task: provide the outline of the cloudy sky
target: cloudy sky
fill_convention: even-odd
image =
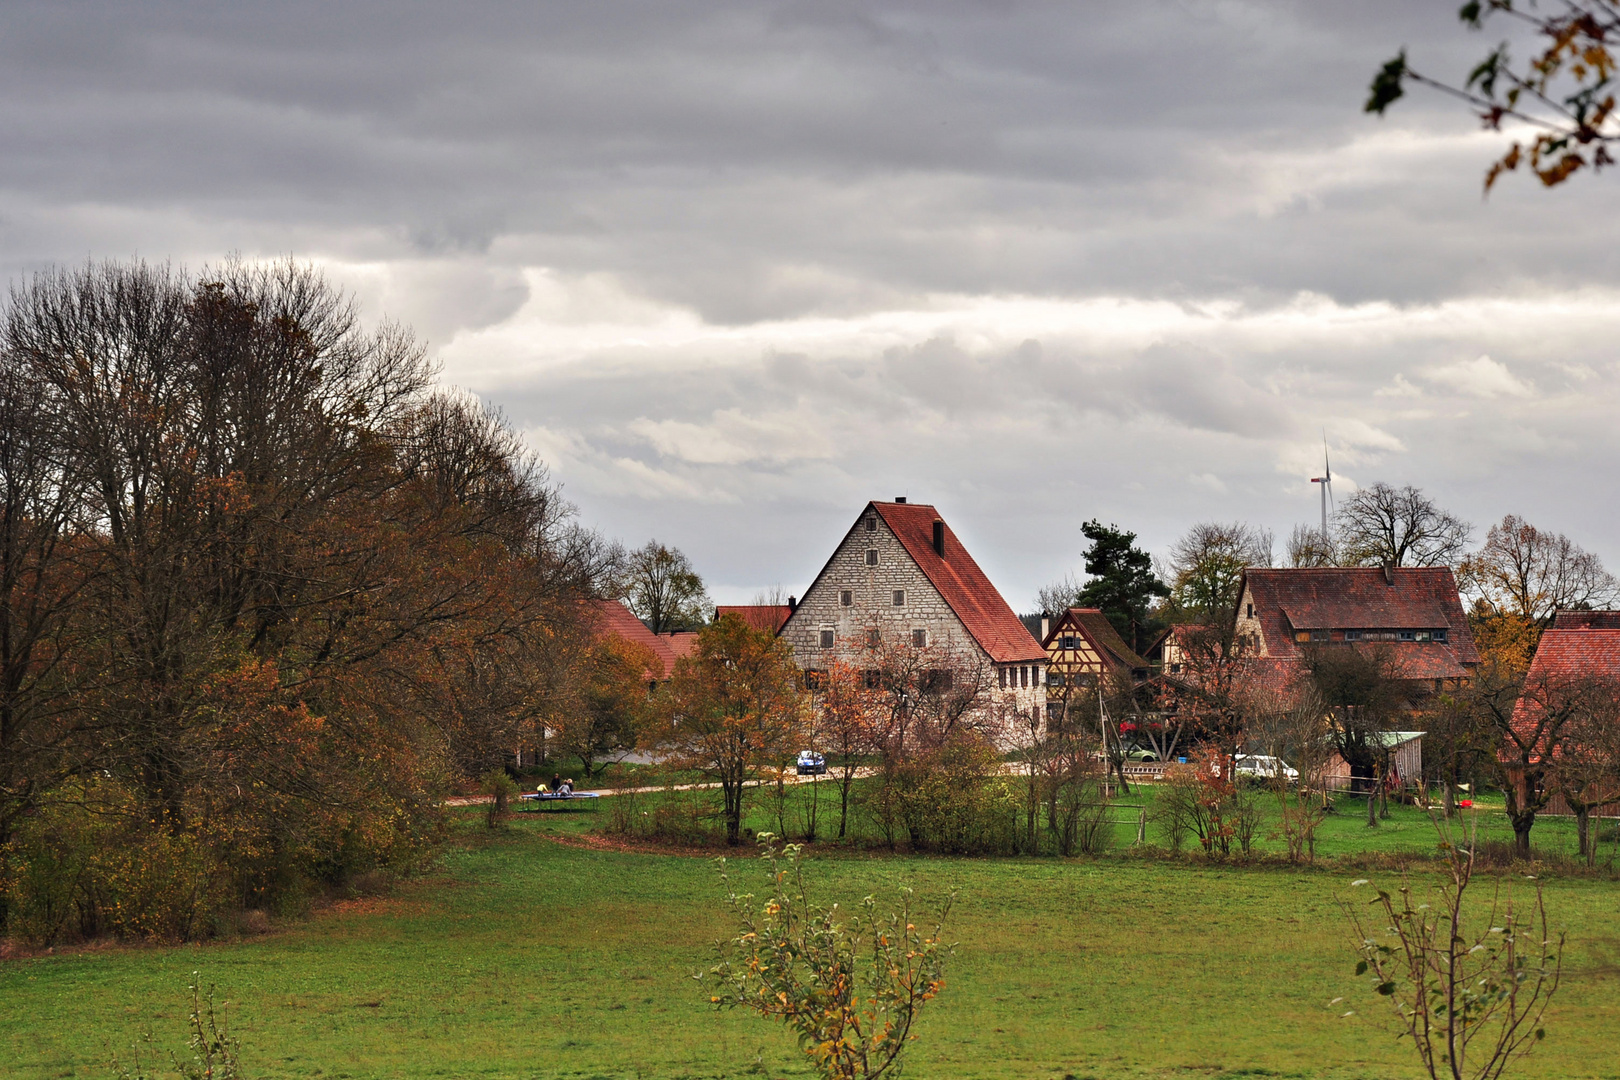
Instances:
[[[1620,563],[1620,502],[1612,492],[1619,426],[1620,176],[1585,177],[1549,193],[1516,176],[1481,198],[1482,171],[1504,144],[1451,101],[1417,94],[1377,121],[1359,111],[1372,72],[1402,44],[1425,72],[1456,77],[1498,39],[1460,29],[1453,0],[1110,0],[1106,2],[635,2],[143,4],[8,0],[0,14],[0,270],[11,279],[53,263],[136,256],[200,265],[228,253],[314,260],[360,297],[368,315],[411,323],[442,362],[444,379],[494,402],[524,431],[588,522],[633,545],[655,536],[692,554],[718,600],[745,601],[763,587],[802,591],[866,499],[900,495],[936,504],[1017,608],[1080,561],[1079,524],[1095,516],[1132,529],[1159,552],[1193,521],[1247,519],[1277,531],[1313,520],[1324,431],[1342,494],[1376,480],[1415,484],[1479,527],[1517,512]]]

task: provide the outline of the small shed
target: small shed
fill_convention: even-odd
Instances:
[[[1380,742],[1390,754],[1390,778],[1395,788],[1422,784],[1422,747],[1423,731],[1392,731],[1380,733]],[[1352,766],[1336,753],[1330,757],[1324,769],[1323,784],[1329,790],[1365,791],[1371,786],[1372,776],[1354,776]]]

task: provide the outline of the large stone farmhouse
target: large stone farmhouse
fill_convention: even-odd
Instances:
[[[1244,572],[1234,630],[1249,655],[1283,663],[1299,661],[1308,647],[1332,645],[1375,645],[1389,652],[1403,677],[1417,690],[1437,690],[1466,681],[1481,663],[1450,567],[1376,567],[1372,568],[1252,568]]]
[[[934,508],[901,500],[870,503],[865,507],[781,629],[802,669],[823,671],[835,658],[866,668],[876,647],[928,649],[973,667],[990,685],[988,708],[1016,711],[1039,721],[1044,709],[1047,655]]]

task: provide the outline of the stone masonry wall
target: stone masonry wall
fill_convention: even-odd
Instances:
[[[1009,706],[1024,712],[1045,704],[1044,664],[1013,665],[1007,673],[1019,686],[1003,689],[989,658],[876,511],[867,511],[844,538],[820,579],[812,585],[783,629],[782,636],[788,640],[802,669],[824,669],[834,657],[859,664],[870,629],[877,628],[885,642],[910,643],[914,629],[926,630],[928,646],[942,648],[990,671],[991,706]],[[834,631],[834,647],[825,650],[820,643],[822,630]],[[867,550],[878,551],[877,566],[867,565]],[[904,605],[893,604],[895,590],[904,590]],[[1031,686],[1023,686],[1019,668],[1027,668]],[[841,604],[841,592],[851,592],[851,606]]]

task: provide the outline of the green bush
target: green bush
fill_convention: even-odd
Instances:
[[[4,934],[41,946],[99,937],[172,942],[201,940],[238,927],[238,913],[252,909],[285,917],[302,914],[321,893],[350,891],[358,878],[375,890],[379,879],[418,868],[436,841],[443,816],[434,808],[373,806],[310,817],[292,806],[285,815],[252,816],[205,803],[178,820],[160,818],[146,811],[131,788],[109,777],[74,782],[47,794],[36,813],[24,819],[0,857],[0,892]]]
[[[8,852],[9,931],[38,946],[107,935],[130,939],[184,942],[213,935],[219,919],[231,905],[232,881],[226,854],[215,838],[200,830],[174,832],[130,814],[128,805],[66,801],[54,804],[25,823]],[[88,793],[106,796],[106,784]]]
[[[902,834],[912,849],[953,854],[1010,854],[1020,851],[1019,815],[1023,805],[1023,793],[1000,774],[1000,760],[993,748],[979,741],[955,740],[931,752],[917,755],[888,767],[868,801],[867,809],[892,845]]]
[[[659,794],[655,799],[627,787],[605,801],[608,805],[607,831],[629,838],[686,847],[703,847],[723,845],[725,840],[723,824],[713,803],[712,793],[697,791],[673,791]]]
[[[502,768],[494,768],[485,773],[481,779],[481,792],[493,798],[486,811],[486,825],[492,829],[496,828],[510,817],[510,797],[519,791],[518,783]]]

